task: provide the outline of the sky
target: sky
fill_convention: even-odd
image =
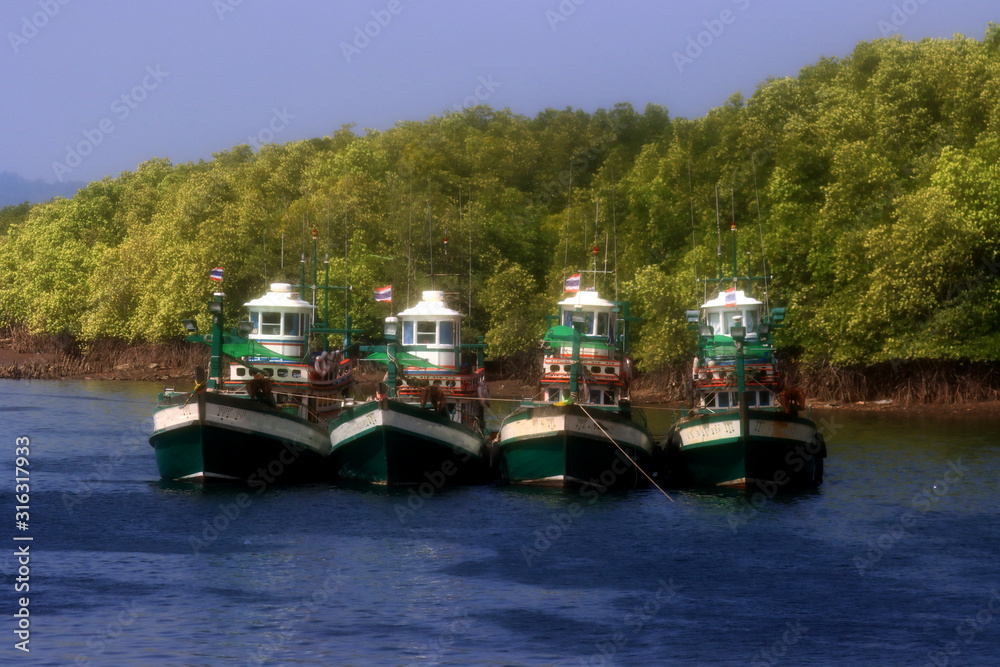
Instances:
[[[349,1],[291,0],[4,0],[0,8],[0,169],[30,180],[87,182],[128,170],[153,157],[166,157],[176,164],[204,159],[238,144],[278,143],[329,135],[345,124],[384,130],[403,120],[418,121],[479,102],[531,117],[547,108],[579,108],[589,112],[629,101],[640,113],[649,102],[666,107],[672,117],[699,117],[738,91],[747,97],[767,78],[790,76],[822,57],[847,57],[858,42],[896,33],[908,40],[951,37],[957,33],[981,40],[990,21],[1000,22],[1000,7],[995,0],[839,0],[835,3],[782,0],[353,0]]]

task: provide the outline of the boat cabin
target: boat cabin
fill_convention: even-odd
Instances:
[[[440,291],[423,291],[422,300],[414,306],[399,313],[402,343],[404,350],[442,369],[459,371],[461,335],[461,321],[464,315],[447,307],[444,302],[444,293]],[[428,349],[408,350],[406,346],[421,346]]]
[[[746,340],[755,340],[758,336],[757,332],[763,311],[763,302],[747,296],[740,289],[733,292],[720,291],[717,297],[707,302],[701,306],[703,321],[713,329],[714,335],[730,336],[730,329],[739,323],[746,327]]]
[[[314,306],[300,298],[299,293],[289,283],[272,283],[266,295],[243,304],[249,308],[252,329],[249,338],[258,342],[277,354],[288,357],[301,358],[305,355],[308,332],[312,322]]]

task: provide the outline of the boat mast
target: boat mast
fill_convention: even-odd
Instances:
[[[764,282],[764,294],[765,312],[769,312],[769,295],[768,274],[766,264],[766,259],[761,217],[761,213],[759,201],[759,195],[756,172],[755,159],[755,154],[751,153],[755,192],[755,196],[762,253],[762,262]]]

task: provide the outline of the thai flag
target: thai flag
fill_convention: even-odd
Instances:
[[[737,303],[736,300],[735,287],[726,290],[725,305],[727,307],[736,307]]]
[[[579,272],[568,277],[565,281],[564,290],[567,292],[578,292],[580,287],[581,275]]]
[[[391,285],[385,287],[374,289],[374,297],[376,302],[392,302],[392,289]]]
[[[214,281],[219,281],[220,283],[223,279],[223,267],[218,267],[210,270],[210,279]]]

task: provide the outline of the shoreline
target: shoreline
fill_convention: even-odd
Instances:
[[[72,356],[56,352],[16,352],[8,345],[0,348],[0,379],[112,381],[117,382],[166,382],[182,384],[186,381],[193,383],[193,370],[179,364],[164,363],[161,355],[158,361],[136,359],[116,364],[109,360],[103,363],[80,356]],[[887,399],[870,401],[846,402],[809,399],[806,406],[812,409],[907,414],[918,412],[929,412],[944,416],[983,415],[1000,417],[1000,400],[990,400],[954,403],[903,403]],[[515,379],[488,380],[491,397],[506,400],[528,398],[537,394],[537,387]],[[660,390],[639,388],[633,391],[632,403],[637,407],[656,405],[673,405],[683,409],[687,404]],[[363,375],[357,384],[363,396],[368,383],[373,387],[377,380]]]

